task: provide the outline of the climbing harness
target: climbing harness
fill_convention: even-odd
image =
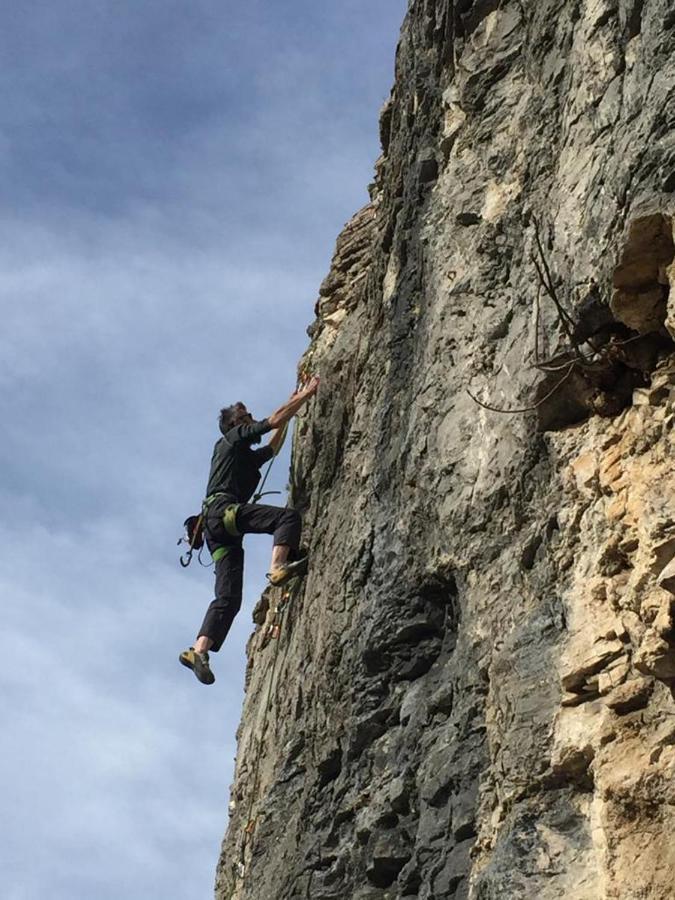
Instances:
[[[222,517],[223,524],[228,534],[234,538],[238,538],[242,536],[237,527],[236,518],[239,508],[241,504],[229,504],[226,508]],[[205,510],[208,510],[208,506],[219,496],[223,496],[219,492],[206,498],[204,505]]]
[[[189,544],[189,549],[180,559],[180,564],[185,568],[190,564],[194,549],[199,550],[198,558],[201,564],[201,554],[204,544],[204,529],[209,506],[215,499],[223,494],[219,492],[211,495],[203,501],[201,513],[197,516],[190,516],[185,520],[184,525],[186,532],[184,536],[179,539],[178,544],[185,543]],[[231,504],[226,507],[222,518],[225,530],[232,537],[236,539],[242,536],[237,527],[236,518],[240,504]],[[211,555],[213,563],[217,562],[229,553],[231,546],[224,545],[216,548]]]
[[[259,786],[260,766],[268,722],[268,718],[277,662],[279,653],[281,629],[284,614],[298,594],[304,576],[296,576],[281,588],[282,593],[274,613],[272,621],[266,628],[259,649],[264,649],[271,640],[275,640],[275,646],[272,661],[262,723],[262,729],[255,758],[253,779],[249,805],[238,867],[239,876],[243,879],[246,869],[246,861],[245,856],[250,837],[254,834],[258,817],[252,815]]]
[[[225,509],[222,518],[223,525],[227,533],[238,543],[237,539],[241,539],[242,535],[237,526],[236,519],[240,504],[229,504]],[[220,545],[213,550],[211,554],[212,560],[214,564],[227,556],[234,545]],[[223,496],[222,492],[218,492],[206,498],[203,504],[203,513],[205,517],[208,512],[208,508],[217,497]]]

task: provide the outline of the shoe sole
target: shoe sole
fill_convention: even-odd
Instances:
[[[187,656],[186,658],[182,652],[179,656],[179,663],[193,671],[197,679],[202,683],[206,685],[214,684],[215,680],[215,677],[210,669],[204,669],[204,667],[200,665],[196,666]]]

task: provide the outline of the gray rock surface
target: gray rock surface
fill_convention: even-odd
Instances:
[[[283,598],[269,590],[256,612],[229,823],[215,882],[217,900],[384,900],[388,898],[565,899],[671,898],[675,860],[675,629],[675,503],[672,460],[675,441],[675,304],[672,300],[675,166],[675,6],[665,0],[418,0],[410,3],[397,52],[395,85],[379,119],[382,147],[369,204],[346,225],[318,300],[302,369],[321,372],[322,389],[295,429],[291,500],[303,513],[312,563],[303,589],[282,606],[282,628],[276,639],[268,629]],[[534,408],[514,415],[487,408]]]

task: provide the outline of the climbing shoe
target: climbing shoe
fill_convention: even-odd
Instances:
[[[267,575],[269,582],[274,586],[278,586],[284,584],[294,577],[300,577],[306,574],[308,563],[308,557],[303,558],[294,562],[286,563],[278,567],[273,568]]]
[[[180,663],[188,668],[192,669],[195,675],[200,682],[207,685],[215,683],[215,677],[210,668],[208,652],[199,653],[192,647],[187,650],[182,652],[179,657]]]

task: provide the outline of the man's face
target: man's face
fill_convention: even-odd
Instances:
[[[237,404],[237,413],[236,424],[251,424],[253,421],[253,417],[247,410],[244,404]]]

